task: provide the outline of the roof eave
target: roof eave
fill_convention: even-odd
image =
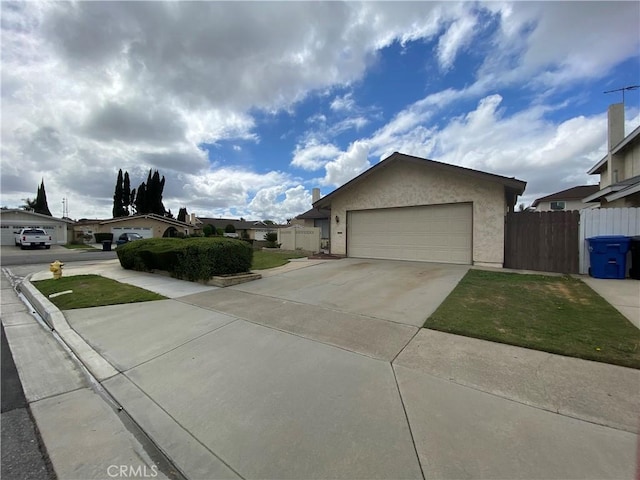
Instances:
[[[396,161],[402,160],[424,165],[428,161],[428,165],[448,171],[470,176],[488,181],[493,181],[502,184],[509,193],[517,195],[522,195],[526,187],[526,182],[515,178],[511,178],[479,171],[422,158],[395,152],[388,157],[330,193],[312,204],[313,208],[321,209],[326,208],[330,208],[332,197],[358,183],[375,171],[388,165]]]

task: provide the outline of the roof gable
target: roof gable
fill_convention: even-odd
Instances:
[[[141,215],[137,215],[121,217],[100,221],[97,223],[104,224],[108,224],[139,219],[148,219],[155,220],[160,222],[178,226],[183,227],[192,227],[192,225],[179,221],[175,219],[155,214],[145,214]]]
[[[505,189],[516,195],[522,195],[526,186],[526,182],[517,179],[513,177],[507,177],[436,161],[404,154],[395,151],[393,154],[367,170],[348,182],[314,203],[313,208],[318,209],[330,208],[331,203],[331,199],[340,193],[360,183],[373,173],[388,167],[398,162],[410,162],[428,168],[435,168],[457,174],[469,176],[479,179],[498,183],[504,185]]]
[[[532,203],[532,207],[536,207],[540,202],[547,201],[570,200],[581,200],[597,192],[599,189],[599,185],[585,185],[574,187],[539,198]]]
[[[3,214],[12,213],[20,214],[33,216],[39,219],[52,221],[63,222],[69,224],[75,224],[75,221],[69,219],[50,216],[23,209],[4,209],[0,210]]]

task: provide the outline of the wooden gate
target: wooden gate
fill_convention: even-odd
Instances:
[[[580,215],[579,211],[551,212],[520,212],[508,213],[505,218],[504,267],[508,268],[563,273],[579,273],[579,229]]]

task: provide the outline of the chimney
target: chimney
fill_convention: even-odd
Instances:
[[[624,103],[617,103],[609,106],[608,111],[608,150],[610,151],[625,138],[624,115]]]
[[[196,225],[196,217],[195,213],[191,213],[189,223],[194,226]]]
[[[320,199],[320,189],[318,188],[313,188],[312,191],[312,203],[314,203]]]

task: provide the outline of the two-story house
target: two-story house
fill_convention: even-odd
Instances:
[[[640,125],[625,138],[624,117],[624,103],[610,105],[608,112],[608,153],[586,173],[600,176],[599,190],[583,199],[582,203],[595,202],[600,202],[600,206],[605,208],[618,207],[640,207]]]

